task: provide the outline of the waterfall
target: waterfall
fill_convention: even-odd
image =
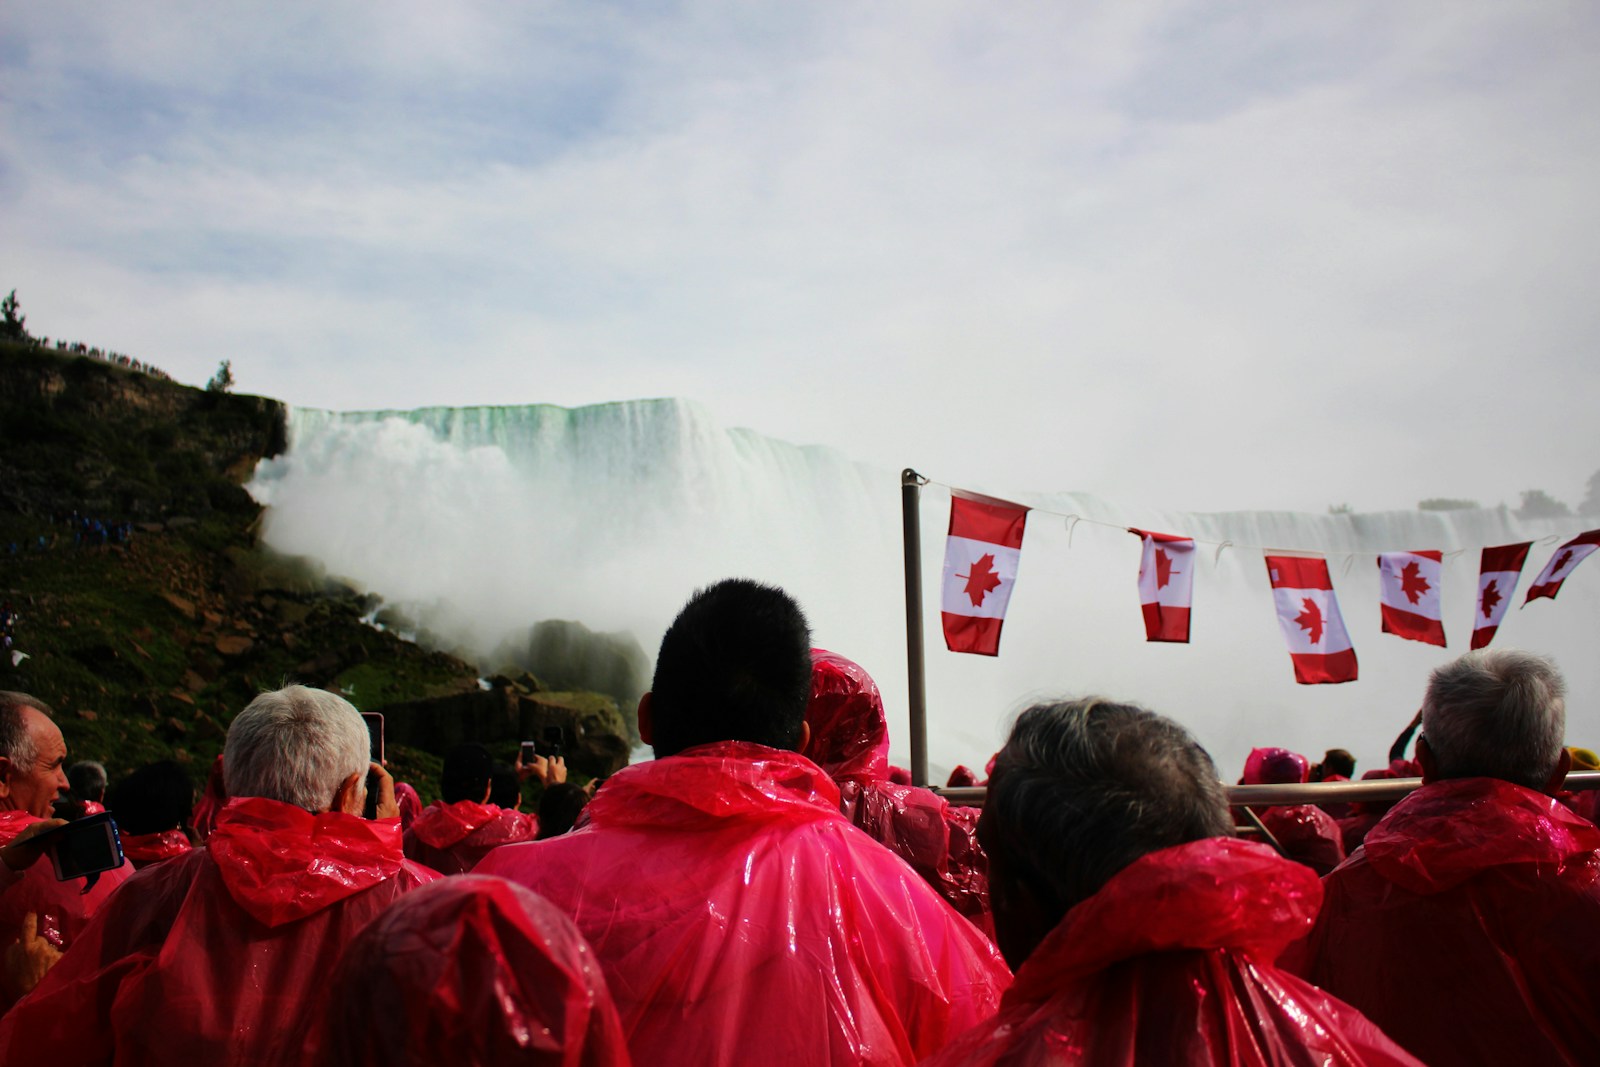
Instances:
[[[546,618],[572,618],[600,630],[632,630],[650,651],[692,589],[726,576],[748,576],[782,585],[807,609],[816,643],[862,662],[885,692],[896,762],[908,762],[899,472],[866,466],[824,447],[797,447],[748,430],[724,428],[694,403],[663,398],[566,409],[548,405],[351,413],[294,410],[287,453],[261,464],[249,489],[267,507],[262,539],[278,551],[308,556],[406,612],[459,649],[484,656],[506,635]],[[961,486],[1034,506],[998,658],[944,652],[937,601],[950,494],[937,484],[924,488],[921,511],[930,756],[940,776],[957,762],[980,767],[1003,739],[1011,715],[1038,699],[1093,693],[1139,702],[1185,722],[1213,754],[1225,779],[1236,778],[1250,746],[1281,744],[1317,758],[1330,746],[1351,749],[1363,770],[1382,764],[1389,744],[1418,708],[1428,670],[1467,649],[1481,546],[1577,534],[1582,521],[1521,522],[1504,509],[1330,516],[1264,512],[1197,514],[1127,508],[1083,494],[1022,492],[996,483]],[[1360,681],[1340,686],[1297,686],[1273,610],[1262,548],[1327,551],[1340,604],[1360,661]],[[1599,747],[1600,562],[1569,579],[1560,597],[1509,612],[1495,643],[1552,654],[1569,680],[1568,736],[1571,743]],[[1146,644],[1136,589],[1140,548],[1127,525],[1234,544],[1199,546],[1191,644]],[[1379,632],[1377,551],[1443,549],[1446,651]],[[1554,545],[1535,544],[1514,601],[1517,605]]]

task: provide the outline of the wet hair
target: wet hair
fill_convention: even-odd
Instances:
[[[104,765],[96,761],[79,761],[67,768],[66,773],[70,788],[75,798],[83,800],[101,801],[106,790],[108,779]]]
[[[537,841],[564,834],[572,829],[577,819],[589,802],[588,792],[582,787],[570,782],[552,783],[546,788],[539,804]]]
[[[467,742],[451,747],[444,756],[441,778],[441,800],[447,804],[464,800],[481,802],[489,788],[493,769],[493,758],[481,743]]]
[[[996,760],[984,806],[991,847],[1003,851],[1006,867],[1028,883],[1040,899],[1061,914],[1093,894],[1120,870],[1146,853],[1209,837],[1234,835],[1227,797],[1209,755],[1181,725],[1146,709],[1093,697],[1076,701],[1035,705],[1022,713]]]
[[[728,579],[696,592],[663,636],[653,678],[651,701],[654,753],[661,758],[698,745],[735,739],[788,750],[798,744],[810,693],[812,666],[809,626],[798,604],[780,589],[745,579]]]
[[[224,778],[229,797],[263,797],[289,803],[314,813],[327,810],[345,780],[352,774],[362,775],[357,787],[364,797],[365,775],[370,763],[370,742],[366,724],[354,706],[330,692],[293,684],[282,689],[260,694],[231,723],[224,746]]]
[[[491,770],[489,803],[505,809],[516,809],[522,801],[521,783],[514,766],[501,761],[495,761]]]
[[[1563,746],[1565,727],[1565,682],[1552,660],[1525,651],[1484,649],[1469,653],[1432,671],[1422,707],[1422,733],[1433,756],[1436,775],[1441,778],[1493,777],[1542,791],[1556,769]]]
[[[138,835],[158,833],[184,826],[194,807],[194,785],[185,769],[175,761],[167,760],[145,765],[119,781],[106,792],[106,808],[113,814],[120,829],[125,833]]]

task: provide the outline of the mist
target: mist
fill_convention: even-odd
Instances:
[[[265,506],[262,541],[275,550],[309,557],[403,611],[444,644],[480,662],[508,635],[546,618],[576,619],[597,630],[631,630],[652,654],[666,626],[695,587],[740,575],[780,584],[799,600],[812,622],[814,643],[858,660],[880,684],[888,707],[895,762],[909,763],[899,471],[858,463],[832,449],[791,445],[747,430],[725,429],[693,402],[655,399],[567,409],[547,405],[352,413],[294,410],[287,453],[262,463],[249,489]],[[1253,512],[1199,514],[1130,508],[1083,493],[1034,493],[1002,483],[961,485],[1031,505],[1017,581],[997,658],[950,654],[943,649],[937,598],[950,493],[932,469],[920,509],[930,757],[936,782],[959,762],[982,769],[1017,711],[1037,700],[1096,693],[1142,703],[1184,722],[1212,753],[1225,779],[1236,777],[1251,746],[1282,745],[1318,758],[1327,747],[1348,747],[1365,770],[1383,763],[1390,742],[1417,709],[1429,670],[1467,649],[1481,547],[1535,539],[1516,603],[1557,542],[1582,530],[1581,520],[1521,523],[1505,509],[1341,515]],[[1297,686],[1273,610],[1262,549],[1324,551],[1360,664],[1360,681],[1338,686]],[[1577,571],[1558,599],[1510,611],[1495,645],[1552,654],[1570,681],[1568,736],[1573,744],[1600,744],[1600,717],[1593,706],[1600,668],[1592,653],[1600,617],[1600,571]],[[1145,643],[1136,587],[1140,546],[1129,525],[1198,537],[1191,644]],[[1380,633],[1376,553],[1437,548],[1445,551],[1443,599],[1448,650]]]

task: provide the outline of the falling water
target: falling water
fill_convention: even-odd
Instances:
[[[904,595],[898,472],[861,465],[827,448],[793,446],[747,430],[723,428],[691,402],[656,399],[567,409],[546,405],[358,413],[292,412],[288,453],[262,464],[250,489],[268,508],[262,535],[277,550],[305,555],[399,607],[455,647],[484,656],[507,635],[543,618],[572,618],[600,630],[631,629],[650,650],[694,587],[728,576],[745,575],[780,584],[796,596],[811,617],[815,642],[861,661],[885,691],[898,763],[907,761]],[[1339,515],[1252,512],[1197,514],[1126,509],[1084,494],[1022,492],[997,481],[963,486],[1031,505],[1021,564],[998,658],[945,653],[936,603],[950,494],[936,483],[923,490],[921,512],[930,756],[940,775],[959,762],[980,767],[1003,738],[1009,716],[1036,699],[1093,692],[1141,702],[1186,722],[1233,778],[1253,744],[1283,745],[1318,756],[1327,747],[1349,747],[1364,769],[1376,765],[1416,709],[1429,669],[1467,648],[1481,546],[1572,535],[1583,528],[1571,521],[1523,523],[1503,509]],[[1360,662],[1360,681],[1340,686],[1296,686],[1275,617],[1261,548],[1324,551]],[[1511,610],[1495,643],[1553,654],[1571,683],[1568,734],[1573,743],[1599,747],[1600,562],[1578,570],[1558,599]],[[1127,525],[1201,538],[1196,564],[1192,643],[1146,644],[1136,590],[1140,546]],[[1443,549],[1446,651],[1379,632],[1377,551]],[[1535,544],[1515,603],[1554,547]]]

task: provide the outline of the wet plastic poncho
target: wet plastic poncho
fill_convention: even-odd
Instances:
[[[182,830],[172,829],[156,833],[137,835],[122,835],[121,840],[125,857],[137,870],[191,850],[191,843]]]
[[[1325,906],[1308,940],[1290,951],[1288,963],[1308,979],[1357,1006],[1416,1055],[1434,1064],[1594,1064],[1600,1056],[1596,1043],[1600,1000],[1600,830],[1541,793],[1492,778],[1470,778],[1429,783],[1397,804],[1367,836],[1364,847],[1325,880]]]
[[[544,899],[504,879],[468,875],[438,881],[402,898],[362,931],[349,947],[331,981],[316,1043],[325,1067],[477,1067],[531,1065],[558,1067],[606,1067],[630,1063],[616,1012],[594,954],[570,920]]]
[[[1345,859],[1340,827],[1334,818],[1317,806],[1307,804],[1277,806],[1256,810],[1263,825],[1278,843],[1287,857],[1310,867],[1319,875],[1325,875]],[[1282,748],[1255,748],[1248,756],[1242,780],[1245,785],[1305,783],[1308,779],[1310,764],[1306,757]]]
[[[954,807],[932,791],[890,781],[889,742],[884,704],[876,684],[862,667],[845,657],[820,649],[813,649],[812,691],[805,717],[811,731],[805,754],[834,779],[841,792],[841,811],[859,827],[902,857],[962,914],[988,933],[993,931],[988,912],[987,860],[975,836],[979,809]]]
[[[447,875],[461,874],[471,870],[490,850],[505,844],[534,840],[539,829],[535,815],[464,800],[452,803],[436,802],[424,809],[402,838],[406,857]]]
[[[215,825],[216,818],[228,800],[224,782],[224,756],[219,753],[213,760],[202,795],[194,807],[190,822],[199,840],[204,841],[209,837]]]
[[[1283,859],[1263,844],[1216,837],[1147,854],[1117,873],[1097,894],[1073,908],[1021,966],[997,1016],[973,1029],[926,1063],[946,1067],[1175,1064],[1412,1064],[1417,1063],[1354,1010],[1271,964],[1284,945],[1310,927],[1321,896],[1318,878],[1305,867]]]
[[[402,831],[409,830],[423,810],[422,802],[415,788],[410,783],[397,781],[394,785],[396,802],[399,809]]]
[[[897,857],[853,827],[840,813],[838,788],[818,767],[797,753],[741,742],[722,742],[626,768],[611,777],[587,809],[588,823],[563,836],[496,849],[476,871],[508,877],[545,896],[573,918],[600,958],[636,1062],[713,1067],[909,1064],[941,1047],[951,1036],[992,1014],[1010,977],[996,949]]]
[[[121,868],[101,873],[93,888],[85,895],[86,878],[79,878],[63,882],[56,879],[53,865],[48,856],[42,856],[12,885],[0,892],[0,953],[20,939],[25,915],[35,914],[37,934],[63,952],[78,939],[95,913],[133,872],[132,866],[125,863]],[[25,810],[0,810],[0,847],[7,845],[27,827],[42,820]],[[0,982],[0,1012],[11,1007],[11,999]]]
[[[157,1065],[250,1064],[305,1054],[305,1018],[348,940],[397,896],[438,876],[402,859],[398,819],[371,821],[340,813],[317,814],[261,797],[229,800],[207,845],[137,872],[98,913],[76,945],[0,1023],[0,1063]]]

